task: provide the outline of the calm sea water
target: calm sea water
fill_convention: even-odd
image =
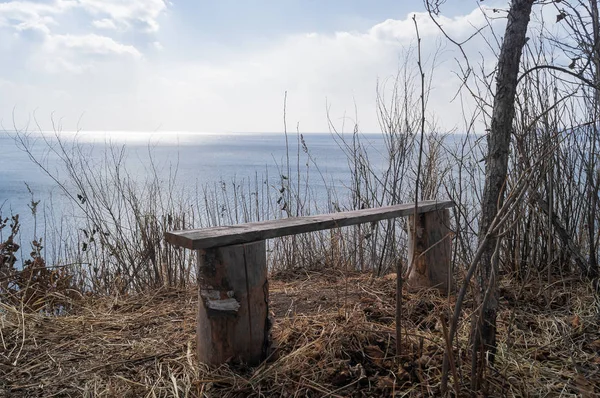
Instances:
[[[329,185],[343,191],[348,182],[349,172],[347,157],[331,134],[304,134],[304,141],[312,159],[304,152],[296,134],[288,134],[288,143],[284,134],[240,134],[165,133],[117,132],[105,133],[91,132],[67,133],[58,134],[67,147],[76,141],[89,155],[88,164],[100,164],[108,147],[124,151],[124,169],[140,181],[150,177],[152,157],[154,167],[166,180],[176,168],[178,181],[189,186],[198,186],[228,183],[233,180],[252,179],[257,175],[261,179],[268,174],[272,179],[287,173],[286,166],[288,152],[292,171],[295,172],[300,151],[300,167],[305,170],[307,161],[312,171],[311,184],[317,191],[324,190],[324,182],[316,170],[315,163]],[[57,183],[32,161],[14,134],[0,132],[0,209],[3,217],[21,214],[22,234],[31,234],[34,226],[29,205],[32,199],[40,201],[37,224],[38,231],[42,228],[44,217],[56,217],[56,209],[60,209],[68,200]],[[53,133],[31,133],[26,136],[26,143],[32,154],[62,182],[68,181],[59,156],[48,149],[57,144]],[[375,160],[380,157],[384,146],[382,136],[373,134],[364,136],[361,141],[366,144]]]

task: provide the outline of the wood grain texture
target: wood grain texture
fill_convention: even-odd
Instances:
[[[291,218],[219,227],[169,232],[165,234],[166,241],[177,246],[195,250],[260,241],[283,236],[347,226],[393,218],[407,216],[413,214],[415,205],[410,203],[384,207],[342,212],[322,215]],[[418,203],[418,212],[422,213],[444,209],[455,206],[452,201],[423,201]]]
[[[425,213],[417,215],[416,230],[416,244],[413,245],[413,235],[412,231],[415,226],[414,216],[409,217],[409,226],[408,257],[409,261],[415,256],[414,263],[410,269],[407,279],[407,286],[412,292],[425,288],[437,288],[443,295],[452,289],[453,282],[451,276],[451,239],[449,210],[445,209],[438,211]]]
[[[256,365],[265,359],[269,341],[270,325],[268,317],[268,297],[266,247],[266,241],[254,242],[256,243],[202,250],[198,251],[198,281],[199,297],[197,325],[197,343],[198,361],[210,365],[219,365],[232,360]]]

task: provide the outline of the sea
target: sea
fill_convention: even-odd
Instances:
[[[264,180],[267,176],[272,180],[290,178],[287,174],[310,170],[311,178],[309,183],[316,192],[318,200],[326,201],[326,186],[342,194],[348,189],[350,174],[348,159],[343,139],[350,145],[354,136],[325,133],[229,133],[225,134],[178,132],[0,132],[0,216],[5,219],[20,214],[21,234],[29,236],[40,235],[50,217],[60,217],[68,202],[77,197],[77,187],[71,187],[64,163],[69,157],[78,158],[84,157],[88,165],[102,167],[119,162],[122,169],[139,181],[147,180],[157,172],[165,182],[176,176],[177,184],[198,187],[204,186],[215,187],[237,181]],[[361,134],[360,139],[374,164],[384,160],[385,142],[381,134]],[[31,203],[37,203],[34,217]],[[180,187],[169,187],[175,192],[180,192]],[[6,237],[8,226],[0,234]],[[277,189],[274,183],[269,189]]]

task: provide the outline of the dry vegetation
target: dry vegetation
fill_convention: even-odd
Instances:
[[[362,273],[317,272],[280,273],[271,279],[271,308],[275,321],[273,329],[274,351],[268,360],[255,369],[238,363],[210,369],[198,364],[195,355],[195,318],[197,299],[195,290],[162,289],[150,295],[83,297],[71,301],[72,307],[68,314],[59,317],[21,311],[18,307],[1,304],[0,395],[15,397],[48,396],[104,396],[108,397],[159,396],[199,397],[206,396],[435,396],[439,394],[439,382],[444,348],[444,319],[454,302],[429,291],[414,293],[405,292],[403,353],[394,353],[395,274],[379,279]],[[499,315],[499,349],[495,364],[486,376],[487,392],[495,396],[594,396],[600,392],[600,328],[591,289],[579,280],[558,280],[549,286],[542,283],[528,283],[516,292],[506,278],[501,287],[502,310]],[[451,384],[463,397],[469,394],[469,350],[454,351],[459,381]],[[458,332],[459,347],[468,347],[468,321]],[[468,317],[472,310],[470,301],[463,316]]]
[[[58,184],[74,209],[50,225],[43,243],[34,230],[19,236],[18,219],[3,219],[0,206],[0,396],[41,396],[441,396],[444,355],[449,366],[448,394],[456,396],[600,396],[600,208],[599,120],[600,41],[582,32],[592,31],[600,38],[597,1],[590,1],[593,16],[578,13],[587,2],[547,1],[546,6],[566,7],[560,14],[568,32],[559,40],[552,40],[541,27],[531,29],[523,53],[513,115],[504,125],[509,155],[497,225],[484,234],[479,228],[488,158],[485,137],[490,135],[497,69],[495,60],[458,61],[463,88],[456,98],[475,98],[476,106],[472,113],[465,111],[461,135],[443,135],[426,109],[435,65],[424,71],[418,49],[409,50],[397,76],[381,82],[376,93],[383,147],[374,149],[356,124],[350,135],[330,122],[331,136],[347,156],[349,179],[338,192],[321,170],[302,134],[285,135],[287,157],[276,174],[210,184],[197,180],[194,195],[181,189],[176,168],[158,167],[151,158],[144,182],[131,176],[125,168],[126,148],[107,145],[100,154],[80,143],[56,136],[37,138],[46,151],[34,151],[34,137],[20,131],[15,138],[32,160]],[[197,301],[195,260],[191,252],[169,246],[163,238],[166,231],[326,213],[442,198],[452,199],[452,266],[458,291],[464,292],[464,302],[429,291],[403,292],[401,353],[395,353],[395,270],[408,271],[406,221],[396,220],[270,240],[268,252],[271,277],[271,309],[274,313],[273,352],[265,363],[253,369],[237,362],[211,369],[197,363],[194,337]],[[481,350],[470,330],[479,324],[485,300],[492,296],[498,343]],[[481,260],[481,249],[489,236],[495,240],[493,261]],[[557,51],[573,61],[568,70],[555,66]],[[29,256],[16,242],[33,242]],[[495,54],[500,35],[486,43]],[[48,158],[59,159],[61,167],[48,163]],[[31,209],[35,220],[37,203],[32,199]],[[322,183],[322,193],[313,188]]]

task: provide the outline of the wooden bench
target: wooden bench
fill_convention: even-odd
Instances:
[[[197,348],[199,361],[211,365],[218,365],[233,359],[255,364],[265,359],[269,346],[269,325],[266,239],[341,227],[413,215],[415,210],[415,204],[402,204],[394,206],[250,223],[230,226],[168,232],[165,236],[168,243],[197,251],[198,271],[199,307],[197,323]],[[417,204],[416,243],[412,244],[413,233],[409,233],[409,258],[413,258],[412,248],[415,247],[415,259],[408,277],[408,283],[414,287],[435,287],[446,293],[451,287],[450,270],[449,208],[454,205],[452,201],[422,201]],[[415,224],[414,219],[410,217],[411,230]]]

